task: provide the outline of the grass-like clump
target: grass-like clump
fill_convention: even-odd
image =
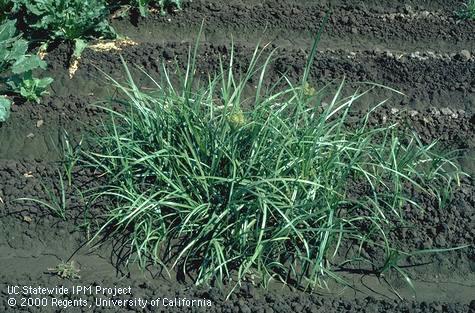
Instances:
[[[98,234],[114,233],[122,235],[131,253],[143,266],[151,260],[192,275],[198,284],[216,281],[235,281],[251,280],[265,284],[272,279],[310,287],[323,285],[327,278],[339,279],[334,271],[340,247],[373,245],[381,248],[389,259],[399,252],[386,235],[396,221],[404,221],[403,206],[417,207],[407,190],[414,189],[435,197],[460,174],[455,163],[434,152],[434,144],[423,145],[415,135],[397,132],[397,124],[368,128],[368,120],[372,111],[348,128],[348,111],[364,92],[343,97],[341,84],[328,105],[323,106],[321,100],[324,90],[316,90],[307,82],[315,51],[314,45],[302,81],[295,85],[284,77],[275,86],[286,84],[284,88],[266,87],[266,73],[273,56],[264,59],[261,50],[256,49],[249,67],[241,74],[235,73],[232,53],[230,63],[204,83],[196,79],[195,56],[190,56],[186,71],[175,85],[165,69],[154,90],[146,92],[136,85],[127,67],[128,83],[121,83],[110,78],[124,97],[114,101],[124,108],[116,111],[110,106],[102,106],[111,114],[94,139],[96,148],[85,152],[87,163],[106,181],[105,185],[93,190],[91,198],[107,206],[107,220]],[[255,82],[255,95],[245,94],[245,89],[251,79]],[[365,186],[367,193],[359,194],[352,189],[356,185]],[[350,261],[358,256],[354,255],[338,262]]]

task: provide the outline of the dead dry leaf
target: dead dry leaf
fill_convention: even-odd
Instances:
[[[71,79],[73,78],[75,74],[79,67],[79,58],[74,57],[73,56],[68,69],[68,71],[70,80]]]
[[[105,52],[116,51],[120,51],[125,47],[138,45],[139,44],[135,42],[130,39],[126,38],[122,39],[121,39],[109,41],[100,41],[94,44],[88,46],[88,49],[89,48],[96,52]]]
[[[39,51],[38,56],[41,60],[44,60],[45,56],[46,58],[47,52],[43,50],[41,51]]]
[[[43,61],[47,54],[47,46],[48,45],[44,44],[43,45],[42,44],[38,50],[37,54],[40,59]]]
[[[23,215],[23,221],[28,222],[26,223],[30,223],[34,220],[29,216],[25,215],[24,217]]]

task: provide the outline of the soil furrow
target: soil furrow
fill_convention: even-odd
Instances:
[[[155,16],[134,21],[138,27],[130,27],[130,21],[114,21],[114,25],[119,32],[134,39],[145,42],[160,42],[171,40],[193,40],[203,20],[205,39],[210,42],[221,41],[232,36],[236,42],[254,42],[258,37],[265,41],[275,41],[281,46],[295,46],[301,48],[310,46],[314,36],[320,27],[326,8],[319,3],[308,6],[294,5],[280,2],[258,3],[253,6],[211,3],[203,5],[198,3],[193,3],[185,9],[167,17]],[[349,8],[336,8],[330,16],[329,23],[326,27],[321,43],[322,48],[365,50],[376,47],[398,51],[435,50],[446,52],[466,49],[475,50],[475,22],[465,21],[460,23],[452,16],[436,11],[406,11],[398,13],[373,13],[364,8],[347,7]]]
[[[93,96],[85,97],[77,96],[55,97],[46,98],[43,104],[26,104],[16,107],[12,118],[0,128],[0,145],[6,149],[0,149],[0,159],[22,159],[52,161],[59,160],[61,153],[61,143],[65,135],[65,130],[76,142],[86,136],[88,128],[98,124],[103,116],[98,108],[91,106],[99,100]],[[374,126],[390,123],[399,123],[401,128],[410,131],[416,131],[424,142],[428,143],[434,140],[439,140],[447,147],[454,149],[463,149],[465,158],[460,161],[465,170],[471,174],[475,174],[475,168],[473,161],[475,154],[475,122],[474,117],[460,110],[430,108],[423,110],[408,110],[391,107],[392,103],[388,103],[387,105],[375,112],[370,121]],[[364,108],[360,113],[357,108],[349,121],[349,125],[365,112]],[[369,99],[375,95],[368,95]]]
[[[462,109],[471,114],[475,106],[475,60],[469,51],[449,54],[432,52],[401,54],[375,49],[370,51],[350,52],[339,50],[326,51],[318,54],[310,72],[310,78],[317,87],[346,78],[348,92],[362,86],[361,82],[376,82],[404,93],[403,97],[382,87],[370,95],[377,99],[391,98],[391,106],[400,105],[422,110],[428,107],[449,107],[456,110]],[[116,78],[123,77],[124,70],[118,53],[102,53],[86,50],[74,78],[70,80],[67,73],[69,47],[61,46],[46,57],[51,69],[51,74],[57,78],[52,87],[55,94],[60,96],[93,94],[98,97],[106,96],[111,92],[105,87],[103,71]],[[161,66],[165,62],[170,70],[174,68],[173,62],[184,69],[186,65],[190,43],[171,43],[165,44],[144,43],[126,48],[120,53],[131,67],[138,65],[155,78],[160,77]],[[269,66],[266,78],[271,82],[275,81],[284,73],[292,82],[299,81],[306,63],[307,53],[302,49],[279,48],[276,54],[275,61]],[[198,70],[205,75],[219,72],[220,57],[226,64],[231,48],[227,45],[205,43],[200,47],[197,59]],[[235,68],[244,70],[250,62],[254,46],[236,44],[234,48],[235,52]],[[135,71],[134,75],[141,84],[150,86],[150,82],[141,71]]]
[[[458,10],[462,7],[462,1],[458,0],[409,0],[405,1],[383,0],[316,0],[312,1],[306,0],[289,0],[284,2],[289,6],[295,5],[306,6],[311,6],[317,4],[326,7],[364,8],[368,10],[373,10],[377,12],[391,12],[411,9],[422,10],[444,10],[451,13]],[[231,0],[226,3],[237,5],[243,4],[250,6],[255,5],[257,1],[251,0]],[[197,1],[202,4],[209,3],[223,3],[219,0],[208,0],[204,1]],[[274,0],[263,0],[262,3],[269,3],[272,4],[278,1]]]

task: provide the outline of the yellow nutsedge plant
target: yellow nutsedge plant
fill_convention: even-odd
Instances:
[[[307,82],[305,82],[304,87],[304,95],[307,96],[311,97],[315,95],[316,93],[316,91],[314,87],[312,86]]]
[[[228,121],[230,125],[233,129],[236,129],[241,127],[245,124],[246,120],[246,119],[243,112],[240,109],[235,112],[231,113],[228,117]]]

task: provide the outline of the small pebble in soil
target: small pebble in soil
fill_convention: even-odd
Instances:
[[[471,59],[471,55],[470,51],[466,50],[462,50],[460,53],[460,56],[463,57],[461,58],[465,60],[469,60]]]
[[[407,4],[404,7],[404,13],[409,14],[413,14],[414,12],[413,7]]]
[[[410,116],[413,117],[417,115],[418,115],[418,111],[414,110],[410,110],[409,113]]]
[[[442,114],[445,115],[451,115],[452,113],[452,111],[448,108],[442,108],[441,111]]]

